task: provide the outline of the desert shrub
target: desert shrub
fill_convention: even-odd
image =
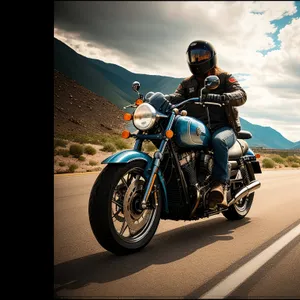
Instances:
[[[70,154],[77,158],[79,158],[83,153],[83,146],[78,144],[72,144],[70,147]]]
[[[296,163],[300,163],[300,159],[295,156],[288,156],[286,159],[286,161],[291,163],[295,162]]]
[[[121,138],[117,138],[114,142],[115,145],[117,149],[126,149],[130,148],[129,144],[123,139]]]
[[[288,163],[284,163],[285,168],[286,167],[289,167],[289,164]]]
[[[93,171],[101,171],[103,169],[100,167],[96,167],[91,170]]]
[[[100,142],[102,145],[106,143],[112,142],[112,140],[111,136],[110,136],[106,134],[103,135],[99,138]]]
[[[277,156],[270,158],[277,163],[282,164],[284,164],[285,160],[281,157],[280,156]]]
[[[98,164],[98,162],[94,160],[90,160],[89,163],[89,165],[94,166]]]
[[[60,169],[56,170],[57,175],[58,174],[62,174],[67,172],[66,171],[61,169]]]
[[[278,154],[283,158],[287,158],[289,155],[289,153],[287,152],[282,152]]]
[[[300,164],[298,163],[292,163],[291,167],[296,168],[300,167]]]
[[[85,157],[81,155],[81,156],[78,157],[78,160],[81,161],[85,161],[87,159]]]
[[[59,155],[59,153],[57,149],[54,149],[54,156]]]
[[[58,155],[62,155],[63,157],[67,157],[71,154],[70,153],[68,149],[58,149]]]
[[[94,144],[100,144],[100,139],[99,139],[101,135],[88,135],[76,134],[75,136],[71,137],[71,140],[77,143],[82,144],[89,144],[87,143]]]
[[[64,140],[60,139],[54,139],[54,148],[58,147],[62,147],[64,148],[66,147],[68,142]]]
[[[69,172],[74,173],[74,172],[78,167],[79,166],[75,164],[71,164],[69,167]]]
[[[65,162],[59,162],[59,166],[63,167],[67,164]]]
[[[120,136],[116,134],[110,134],[104,133],[106,134],[100,133],[93,133],[88,135],[84,134],[72,133],[68,133],[70,134],[58,134],[57,133],[56,138],[64,139],[70,141],[81,144],[89,144],[102,145],[107,142],[113,142],[116,137]]]
[[[264,160],[263,158],[262,165],[264,168],[274,168],[275,166],[275,162],[272,160],[268,158],[265,158]]]
[[[110,143],[106,143],[103,145],[103,149],[102,147],[101,151],[110,152],[115,152],[116,150],[116,148],[114,144]]]
[[[74,143],[75,142],[81,144],[89,143],[90,142],[90,138],[87,136],[83,135],[79,135],[73,138]]]
[[[84,149],[84,153],[91,155],[92,155],[96,154],[97,150],[93,147],[89,145],[87,146],[85,146]]]

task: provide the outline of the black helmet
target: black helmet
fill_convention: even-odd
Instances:
[[[210,70],[216,66],[217,62],[216,52],[213,46],[208,42],[202,40],[198,40],[193,42],[189,45],[189,46],[186,53],[187,55],[187,59],[190,70],[194,75],[199,76],[203,76]]]

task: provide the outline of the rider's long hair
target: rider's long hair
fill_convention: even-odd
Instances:
[[[208,72],[208,76],[211,75],[218,75],[222,73],[227,73],[218,66],[216,66]]]

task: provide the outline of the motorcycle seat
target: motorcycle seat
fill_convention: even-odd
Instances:
[[[249,148],[248,143],[241,139],[237,139],[237,140],[233,146],[229,149],[229,154],[228,152],[229,158],[229,160],[236,160],[240,158],[242,156],[246,154]]]
[[[242,130],[238,132],[237,137],[239,139],[248,139],[252,138],[252,136],[251,132],[247,131],[244,131]]]

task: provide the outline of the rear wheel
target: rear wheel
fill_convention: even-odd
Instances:
[[[228,209],[228,210],[222,212],[223,215],[229,220],[238,220],[242,219],[247,215],[251,208],[255,193],[254,192],[238,201],[236,204],[231,205]]]
[[[146,163],[142,161],[136,161],[126,164],[110,164],[105,167],[96,180],[92,189],[89,201],[89,219],[92,230],[98,242],[107,250],[118,255],[122,255],[132,253],[140,250],[149,243],[156,231],[160,220],[161,204],[159,189],[159,183],[155,182],[154,188],[156,189],[157,203],[157,207],[155,204],[155,196],[152,192],[149,197],[150,202],[153,204],[151,208],[143,209],[141,207],[142,198],[145,190],[146,180],[144,173]]]

